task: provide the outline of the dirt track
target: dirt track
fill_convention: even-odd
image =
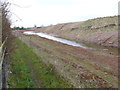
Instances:
[[[35,53],[41,58],[44,63],[50,63],[54,66],[56,70],[63,78],[69,82],[75,87],[117,87],[117,79],[118,61],[118,54],[113,52],[109,52],[108,50],[88,50],[81,48],[71,46],[56,42],[47,39],[41,38],[37,36],[28,36],[24,35],[19,32],[14,32],[18,37],[34,50]]]

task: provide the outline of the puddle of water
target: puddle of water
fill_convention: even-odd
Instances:
[[[79,43],[76,42],[64,39],[55,37],[44,33],[36,33],[31,31],[22,32],[25,33],[23,34],[32,35],[37,35],[41,37],[49,39],[55,41],[63,43],[69,45],[79,47],[86,49],[97,50],[105,50],[106,52],[106,50],[110,52],[116,53],[117,56],[118,52],[118,48],[103,46],[92,44],[83,43],[77,42]]]
[[[93,48],[87,47],[73,41],[68,40],[60,38],[59,38],[52,36],[49,35],[44,33],[35,33],[31,31],[26,31],[28,32],[23,32],[24,34],[31,35],[37,35],[41,37],[49,39],[55,41],[63,43],[69,45],[79,47],[86,49],[95,49]]]

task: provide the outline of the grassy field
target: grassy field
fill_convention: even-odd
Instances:
[[[13,53],[11,54],[9,58],[10,62],[9,71],[12,73],[9,73],[8,82],[9,88],[36,88],[34,87],[38,88],[42,87],[43,88],[57,88],[55,87],[63,88],[67,88],[71,86],[65,81],[64,81],[62,77],[61,77],[55,72],[54,67],[52,64],[47,64],[47,65],[43,63],[39,57],[33,52],[31,48],[30,48],[24,43],[20,40],[16,38],[16,39],[12,42],[15,49]]]
[[[55,71],[69,83],[74,87],[79,88],[100,88],[117,87],[118,83],[117,76],[118,78],[117,72],[118,68],[117,63],[118,58],[117,55],[118,55],[116,52],[116,54],[112,52],[99,50],[87,50],[80,48],[70,46],[56,42],[36,36],[26,36],[19,32],[17,33],[18,32],[14,33],[24,42],[30,47],[31,47],[38,57],[40,57],[43,62],[47,64],[51,64]]]

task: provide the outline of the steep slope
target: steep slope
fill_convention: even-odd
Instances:
[[[91,19],[86,21],[80,22],[68,23],[53,25],[45,27],[41,27],[36,29],[36,32],[42,32],[47,33],[51,35],[67,39],[77,41],[75,42],[80,42],[93,43],[102,45],[107,46],[111,46],[118,47],[118,17],[116,16],[109,16],[111,17],[106,17]]]

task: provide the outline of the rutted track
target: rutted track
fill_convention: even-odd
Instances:
[[[88,50],[81,48],[70,46],[57,42],[36,36],[26,36],[19,32],[15,32],[13,33],[17,36],[29,46],[30,46],[39,57],[41,57],[42,61],[47,64],[47,63],[51,63],[55,67],[56,71],[75,87],[117,87],[117,82],[118,58],[116,54],[111,55],[111,53],[107,51]]]

